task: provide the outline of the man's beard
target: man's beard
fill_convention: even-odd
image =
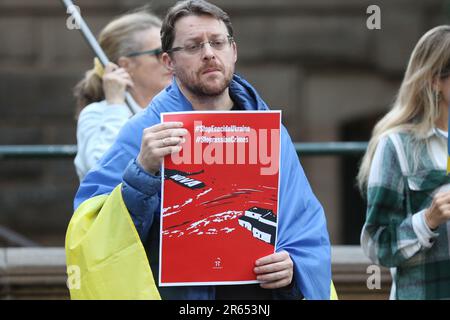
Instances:
[[[234,71],[234,67],[227,73],[226,73],[219,84],[213,87],[201,82],[200,80],[201,72],[197,73],[195,78],[189,76],[182,70],[176,70],[175,75],[179,80],[183,86],[196,96],[201,97],[211,97],[220,96],[228,87],[232,79]],[[222,69],[219,71],[223,73]],[[202,81],[207,83],[207,81]],[[206,68],[201,69],[205,70]]]

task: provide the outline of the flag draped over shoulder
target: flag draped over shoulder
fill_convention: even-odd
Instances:
[[[120,184],[109,194],[96,196],[82,203],[75,212],[70,222],[66,235],[66,262],[68,268],[76,266],[79,271],[79,285],[70,288],[71,299],[160,299],[149,264],[145,250],[122,198]]]

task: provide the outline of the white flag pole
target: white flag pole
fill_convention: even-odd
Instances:
[[[76,28],[80,30],[85,39],[98,58],[103,67],[109,63],[109,59],[105,54],[103,50],[98,43],[96,39],[87,25],[81,15],[78,7],[70,0],[61,0],[67,9],[67,13],[71,15],[75,21]],[[141,109],[134,100],[130,93],[126,91],[125,96],[125,100],[128,107],[133,114],[138,113]]]

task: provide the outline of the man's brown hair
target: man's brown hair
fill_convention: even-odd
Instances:
[[[165,53],[172,48],[175,36],[175,23],[181,18],[187,16],[197,16],[208,15],[216,18],[224,22],[230,36],[233,37],[233,28],[228,14],[218,7],[204,0],[189,0],[177,2],[172,8],[170,8],[162,24],[161,33],[162,49]]]

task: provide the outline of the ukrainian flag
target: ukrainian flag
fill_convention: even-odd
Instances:
[[[78,271],[79,279],[75,279],[78,285],[69,287],[71,299],[161,299],[152,274],[145,250],[122,198],[121,191],[121,184],[110,194],[96,196],[83,202],[75,212],[70,222],[66,235],[65,247],[67,268],[73,270],[74,265]]]

